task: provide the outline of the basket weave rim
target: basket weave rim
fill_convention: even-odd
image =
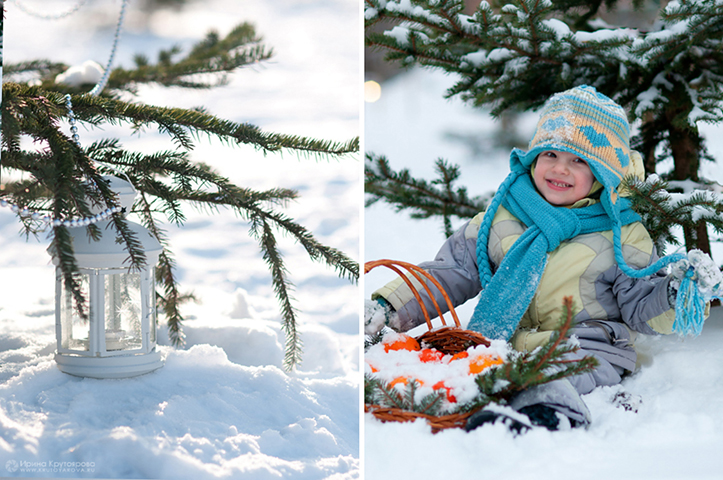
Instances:
[[[365,404],[365,412],[370,413],[376,418],[383,422],[393,421],[402,423],[415,421],[423,418],[432,429],[433,433],[443,430],[453,428],[463,428],[466,424],[470,416],[483,407],[478,408],[470,411],[458,413],[447,414],[436,416],[418,412],[409,411],[394,407],[384,407],[379,405]]]
[[[365,274],[379,266],[383,266],[392,270],[397,273],[404,282],[409,286],[410,290],[421,307],[429,331],[433,329],[430,316],[417,290],[406,275],[402,274],[398,267],[408,271],[422,286],[425,290],[433,304],[443,325],[447,325],[445,319],[437,302],[428,285],[419,278],[419,275],[424,276],[436,287],[443,297],[450,313],[456,326],[461,328],[461,324],[453,304],[448,294],[439,282],[425,270],[415,265],[408,262],[386,259],[370,261],[365,263]]]

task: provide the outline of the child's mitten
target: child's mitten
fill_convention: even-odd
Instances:
[[[714,297],[720,297],[723,292],[723,275],[709,255],[699,250],[695,249],[688,252],[687,259],[683,259],[671,265],[671,274],[673,278],[670,282],[674,289],[678,290],[682,282],[686,277],[695,282],[698,286],[700,294],[705,302]]]
[[[365,320],[364,327],[365,334],[369,335],[373,335],[380,331],[385,326],[390,326],[397,323],[395,320],[398,316],[395,310],[391,307],[387,301],[382,298],[378,298],[375,300],[365,300],[364,317]]]

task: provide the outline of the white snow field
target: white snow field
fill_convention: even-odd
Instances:
[[[502,425],[487,426],[468,433],[458,429],[432,434],[426,423],[382,423],[366,413],[364,424],[364,478],[376,480],[404,478],[575,479],[720,479],[723,440],[723,308],[714,309],[699,338],[638,336],[639,370],[617,386],[597,389],[584,397],[593,417],[591,428],[553,432],[538,428],[516,438]],[[414,69],[383,83],[380,101],[365,105],[365,151],[385,155],[395,169],[409,168],[414,176],[433,179],[433,161],[440,157],[462,166],[461,184],[467,187],[471,196],[495,190],[508,173],[508,150],[491,147],[489,141],[499,134],[499,125],[483,112],[474,112],[457,99],[445,100],[443,96],[453,79],[440,73]],[[388,258],[416,263],[433,258],[444,239],[441,220],[411,220],[379,202],[365,210],[365,261]],[[699,125],[707,138],[709,150],[722,163],[704,165],[704,175],[723,184],[723,139],[720,126]],[[379,268],[365,275],[365,297],[395,275],[390,271]],[[613,406],[611,398],[621,390],[643,399],[637,413]],[[527,142],[537,120],[537,114],[522,116],[518,125],[520,136]],[[470,317],[474,300],[457,309],[463,322]],[[723,249],[719,239],[713,246],[715,263],[723,264]],[[410,332],[416,336],[426,329],[424,325]],[[464,144],[459,138],[476,140]]]
[[[326,267],[311,261],[302,247],[279,234],[279,240],[292,283],[304,348],[303,361],[293,374],[282,370],[284,337],[270,275],[246,223],[230,212],[199,212],[188,208],[186,224],[179,228],[166,223],[182,291],[193,291],[200,302],[184,307],[186,348],[170,347],[165,326],[158,331],[166,366],[150,374],[123,380],[84,379],[61,373],[55,365],[54,275],[45,234],[27,240],[19,235],[20,225],[10,210],[0,207],[0,477],[178,479],[360,479],[359,432],[359,288]],[[158,50],[177,44],[186,49],[213,27],[223,34],[242,21],[252,22],[276,55],[271,61],[236,72],[227,87],[195,91],[143,86],[134,101],[181,107],[203,106],[222,118],[255,124],[267,131],[346,141],[360,134],[360,15],[357,1],[211,1],[189,1],[183,10],[168,9],[151,14],[140,10],[140,3],[131,2],[115,65],[131,66],[131,56],[141,51],[153,59]],[[208,163],[238,185],[260,190],[276,187],[297,189],[301,198],[280,210],[308,228],[321,241],[359,260],[361,164],[359,156],[340,159],[308,158],[289,153],[266,156],[252,148],[223,145],[201,138],[191,158]],[[106,65],[120,0],[97,0],[84,5],[76,14],[54,21],[36,19],[18,11],[14,3],[6,3],[4,62],[43,58],[79,65],[89,59]],[[150,152],[175,147],[167,138],[151,130],[131,137],[129,128],[105,126],[102,130],[79,129],[81,144],[104,138],[119,138],[126,148]],[[51,10],[50,4],[40,0],[23,0],[25,6]],[[77,2],[52,2],[59,12]]]

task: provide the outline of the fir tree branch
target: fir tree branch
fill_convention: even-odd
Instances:
[[[477,376],[476,380],[481,396],[480,401],[485,402],[488,397],[497,402],[507,402],[517,393],[523,390],[559,379],[589,371],[595,368],[599,364],[594,357],[584,357],[580,360],[563,358],[567,354],[577,351],[579,347],[567,342],[567,334],[572,323],[572,316],[573,307],[571,297],[566,297],[563,303],[564,309],[561,316],[559,329],[553,332],[548,342],[544,345],[530,352],[519,352],[510,356],[501,366],[489,368]],[[501,389],[500,382],[504,385]]]
[[[666,244],[679,245],[680,241],[671,230],[672,226],[678,225],[684,228],[693,229],[703,220],[718,233],[723,232],[723,199],[711,190],[707,190],[704,184],[697,184],[698,190],[682,194],[668,192],[669,184],[659,178],[653,177],[644,182],[634,177],[626,177],[623,182],[623,187],[630,192],[631,207],[642,217],[642,222],[650,234],[660,254],[664,253]]]
[[[80,122],[98,123],[102,121],[115,125],[125,123],[131,124],[137,132],[147,126],[156,125],[161,132],[169,135],[178,146],[188,150],[193,149],[194,145],[192,138],[199,138],[203,135],[213,136],[229,145],[238,143],[251,145],[265,152],[276,152],[288,150],[302,154],[339,156],[358,152],[358,138],[345,142],[334,142],[281,134],[265,133],[255,126],[223,120],[203,112],[182,109],[131,104],[117,100],[98,97],[82,96],[72,96],[76,119]],[[48,97],[55,101],[60,101],[64,97],[48,92]]]
[[[182,109],[133,104],[113,99],[84,95],[71,97],[77,122],[93,125],[104,123],[115,125],[128,124],[133,126],[134,130],[139,131],[148,126],[155,125],[163,133],[168,134],[179,147],[189,150],[194,147],[193,138],[199,138],[204,135],[217,138],[228,145],[240,144],[249,144],[265,152],[275,152],[292,151],[302,155],[325,156],[337,157],[357,153],[359,149],[359,139],[355,138],[346,142],[338,142],[306,138],[297,136],[262,132],[258,127],[248,124],[242,124],[220,119],[207,113]],[[49,113],[56,119],[67,118],[64,96],[56,92],[45,91],[37,87],[30,87],[6,82],[3,86],[3,99],[12,103],[5,111],[10,114],[11,119],[25,116],[29,105],[31,108],[41,103],[49,104]],[[12,139],[17,137],[17,131],[11,130],[16,124],[11,120],[9,126],[3,121],[3,142],[6,136]],[[32,129],[32,125],[25,121],[25,127]],[[13,111],[19,106],[18,112]],[[33,131],[27,133],[33,136]]]
[[[485,208],[492,194],[471,199],[468,197],[466,187],[456,188],[452,186],[459,177],[459,167],[450,165],[442,159],[437,160],[436,167],[438,178],[430,182],[412,177],[408,169],[404,169],[398,172],[394,171],[385,157],[367,154],[365,168],[365,191],[367,195],[366,206],[370,206],[376,202],[382,200],[395,207],[397,211],[408,209],[412,218],[429,218],[433,216],[442,216],[447,237],[452,234],[451,217],[472,218]]]
[[[185,56],[181,56],[181,49],[177,46],[159,52],[157,62],[153,65],[144,54],[135,55],[135,69],[114,68],[104,91],[104,95],[118,97],[120,92],[135,93],[139,84],[158,84],[168,87],[172,86],[195,89],[216,87],[227,83],[227,74],[244,67],[266,61],[273,56],[273,50],[262,44],[262,38],[257,36],[253,25],[245,22],[233,28],[223,39],[214,31],[209,32],[204,40],[195,45]],[[14,81],[21,74],[31,73],[39,77],[41,88],[66,93],[79,93],[87,91],[91,85],[70,86],[56,82],[57,75],[68,69],[69,65],[43,60],[6,65],[4,72],[8,74],[6,80]]]
[[[365,375],[365,403],[368,405],[376,405],[387,408],[393,408],[425,415],[436,416],[441,414],[444,399],[446,395],[440,391],[435,391],[421,398],[417,399],[417,391],[419,384],[416,379],[411,379],[406,383],[402,392],[400,392],[393,386],[388,383],[371,376]]]
[[[447,96],[458,96],[475,106],[489,106],[494,117],[510,109],[520,111],[537,109],[553,94],[581,84],[591,85],[625,108],[631,121],[643,119],[642,133],[631,142],[642,149],[648,174],[654,172],[656,163],[672,157],[675,163],[674,178],[697,180],[700,160],[709,157],[696,123],[723,121],[723,6],[714,2],[674,2],[660,9],[655,30],[644,30],[593,22],[601,9],[602,1],[561,0],[549,3],[532,0],[481,2],[471,18],[459,9],[461,1],[401,0],[366,0],[367,44],[387,52],[387,60],[442,70],[457,77],[457,83],[447,91]],[[717,229],[715,214],[700,213],[702,206],[681,205],[675,215],[680,221],[688,247],[710,251],[704,222]],[[399,193],[391,188],[369,198],[368,205],[384,197],[396,205],[404,205]],[[656,237],[675,241],[670,229],[674,223],[665,222]],[[386,20],[390,26],[383,32],[372,31],[369,26]],[[697,212],[695,222],[683,221],[690,208]],[[606,10],[613,11],[618,1],[605,1]],[[449,213],[442,211],[445,228],[449,229]],[[638,9],[644,2],[635,0],[632,5]],[[704,208],[713,213],[712,204]],[[382,179],[373,179],[376,187]]]
[[[39,77],[42,77],[50,75],[54,72],[59,73],[68,67],[65,64],[43,60],[32,60],[34,61],[29,61],[11,64],[7,64],[3,66],[3,77],[5,81],[12,80],[17,76],[21,74],[33,74]]]
[[[159,307],[164,312],[169,330],[169,337],[173,346],[180,347],[185,346],[185,336],[182,331],[183,317],[180,311],[181,305],[189,301],[197,301],[192,293],[180,294],[175,274],[175,261],[170,250],[167,235],[158,225],[153,216],[150,202],[144,192],[140,192],[139,201],[142,223],[159,242],[164,247],[160,255],[155,273],[157,282],[162,286],[164,291],[163,295],[157,294]]]
[[[171,222],[181,224],[186,220],[182,207],[186,204],[213,212],[221,208],[229,208],[251,223],[251,234],[256,237],[271,273],[275,291],[281,307],[287,346],[284,366],[290,369],[301,360],[301,341],[297,331],[296,314],[290,293],[292,287],[274,236],[274,229],[290,234],[304,248],[311,259],[333,267],[340,276],[355,282],[358,278],[358,264],[338,250],[322,244],[305,228],[276,210],[299,196],[295,190],[276,188],[260,191],[237,186],[202,163],[190,161],[188,153],[202,137],[218,139],[226,145],[248,144],[265,153],[293,152],[300,156],[347,158],[359,151],[359,137],[343,142],[264,132],[254,125],[223,120],[200,109],[192,110],[149,106],[118,100],[120,91],[133,91],[139,83],[155,83],[203,89],[223,83],[227,72],[268,59],[272,52],[262,45],[251,26],[246,24],[235,29],[224,39],[212,33],[183,57],[178,47],[161,52],[155,66],[142,56],[136,56],[137,68],[131,71],[116,69],[111,75],[106,93],[110,97],[71,96],[76,122],[87,127],[106,125],[129,125],[135,133],[153,127],[166,134],[179,149],[146,154],[124,151],[116,139],[102,140],[82,149],[58,130],[59,123],[68,119],[63,92],[84,92],[82,87],[74,88],[55,83],[55,77],[66,66],[45,61],[31,62],[7,68],[16,77],[33,74],[42,78],[41,87],[8,82],[3,85],[2,120],[2,171],[27,173],[30,178],[7,182],[0,196],[22,207],[26,206],[60,220],[90,216],[91,206],[116,206],[118,200],[101,176],[123,172],[139,191],[140,198],[134,209],[150,232],[164,247],[157,266],[156,277],[164,293],[158,293],[158,306],[166,314],[172,344],[183,345],[181,303],[193,299],[192,295],[180,293],[174,271],[174,262],[165,234],[155,219],[155,214],[164,213]],[[87,319],[86,305],[67,227],[54,226],[52,243],[67,291],[71,292],[80,315]],[[146,263],[141,244],[120,214],[110,218],[109,234],[117,234],[129,255],[127,262],[130,270],[139,268]],[[45,225],[34,217],[19,217],[27,234],[37,234]],[[41,152],[24,151],[21,140],[25,136],[41,146]],[[97,239],[103,232],[94,224],[87,228],[90,237]]]
[[[220,38],[217,32],[212,31],[207,34],[206,38],[192,49],[187,56],[176,61],[173,59],[181,52],[178,47],[159,52],[157,64],[151,65],[145,56],[137,55],[135,59],[136,68],[132,70],[114,69],[109,79],[107,88],[119,90],[134,91],[137,84],[156,83],[167,87],[174,86],[186,88],[213,88],[227,83],[227,78],[225,74],[246,66],[260,63],[271,58],[273,54],[272,50],[261,44],[262,39],[256,36],[254,27],[247,22],[236,27],[224,38]],[[210,76],[211,80],[206,79],[209,74],[217,74]]]
[[[297,311],[292,305],[290,294],[293,286],[287,277],[287,271],[283,263],[282,255],[277,248],[276,240],[268,223],[262,218],[252,217],[252,234],[258,238],[263,253],[263,257],[272,272],[272,281],[275,293],[281,305],[282,321],[282,328],[286,336],[286,342],[284,366],[288,371],[301,361],[302,344],[296,328],[296,317]]]
[[[77,146],[59,131],[52,117],[54,106],[41,97],[38,101],[24,106],[26,124],[31,132],[45,139],[54,162],[50,178],[40,179],[38,183],[43,182],[46,188],[52,185],[52,210],[54,218],[60,218],[75,213],[87,217],[91,213],[85,200],[89,198],[98,202],[102,200],[109,206],[114,206],[115,202],[109,189],[96,173],[93,167]],[[69,233],[63,225],[53,228],[54,237],[51,243],[51,250],[58,261],[66,289],[71,293],[77,310],[82,319],[87,319],[86,299],[81,291],[78,266],[74,258],[74,252]],[[143,263],[144,257],[139,244],[122,219],[116,216],[113,220],[115,227],[126,242],[131,258],[131,266],[136,267]],[[89,183],[74,181],[74,176],[79,170],[89,177]],[[87,229],[90,235],[96,237],[99,233],[97,227]],[[99,193],[95,193],[92,188],[87,187],[94,183]]]

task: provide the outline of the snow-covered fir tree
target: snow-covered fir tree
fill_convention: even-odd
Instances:
[[[708,228],[723,232],[723,203],[717,195],[721,186],[700,176],[701,161],[715,161],[706,150],[705,141],[697,127],[698,122],[719,123],[723,117],[723,3],[705,0],[657,1],[652,0],[616,1],[539,0],[483,1],[469,14],[475,2],[459,0],[364,0],[368,46],[385,51],[387,59],[405,66],[419,65],[452,73],[457,80],[446,96],[458,96],[476,107],[488,106],[495,117],[504,112],[534,110],[553,94],[583,84],[591,85],[626,108],[637,134],[631,139],[632,147],[642,153],[647,174],[653,174],[660,162],[672,159],[673,170],[640,184],[630,180],[634,205],[661,249],[667,242],[678,243],[671,229],[682,225],[686,247],[710,252]],[[411,209],[416,216],[443,215],[447,234],[451,234],[450,216],[468,217],[485,208],[487,197],[468,199],[465,189],[451,187],[459,175],[457,168],[438,161],[439,178],[432,182],[414,179],[408,171],[394,172],[383,157],[368,154],[365,181],[370,203],[382,199],[399,207]],[[652,16],[642,21],[631,13],[652,12]],[[381,23],[387,27],[381,32],[369,27]]]
[[[87,94],[104,70],[99,65],[70,66],[48,58],[4,65],[2,96],[2,162],[0,166],[0,202],[15,211],[25,235],[49,234],[67,289],[72,291],[79,314],[87,319],[87,300],[80,289],[80,279],[67,227],[92,217],[90,206],[117,207],[117,199],[101,176],[122,174],[128,178],[140,194],[132,210],[164,247],[156,270],[159,306],[166,317],[173,345],[183,345],[181,304],[190,296],[181,292],[176,278],[173,254],[159,216],[176,225],[184,222],[183,204],[211,212],[227,207],[249,222],[249,234],[258,240],[261,253],[268,266],[282,315],[282,326],[286,336],[285,368],[293,368],[301,359],[301,342],[297,329],[297,313],[290,294],[292,284],[276,239],[278,232],[291,237],[305,249],[311,260],[325,263],[343,277],[356,282],[359,265],[344,252],[318,242],[309,230],[282,212],[285,205],[299,195],[293,190],[278,187],[263,191],[234,184],[207,165],[192,158],[190,152],[203,137],[219,139],[230,148],[242,143],[269,154],[289,152],[305,158],[352,158],[359,150],[358,138],[338,142],[263,131],[255,125],[225,120],[203,110],[151,106],[128,100],[140,85],[150,84],[188,88],[209,88],[225,84],[230,72],[270,59],[273,51],[263,43],[252,25],[244,22],[223,37],[213,31],[186,53],[176,47],[158,52],[155,62],[142,54],[136,55],[134,68],[113,68],[100,95]],[[146,129],[155,129],[168,136],[168,149],[154,152],[126,150],[117,139],[105,139],[85,145],[73,138],[69,125],[93,128],[105,125],[127,125],[140,134]],[[129,253],[129,268],[137,268],[146,262],[138,241],[120,213],[114,213],[111,222]],[[90,232],[99,236],[97,226],[89,225]]]

